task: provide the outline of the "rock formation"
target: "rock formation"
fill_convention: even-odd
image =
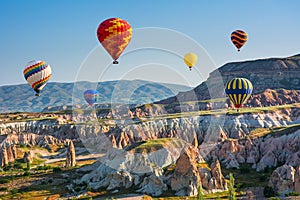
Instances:
[[[69,146],[67,150],[66,157],[66,167],[74,167],[76,164],[76,155],[74,145],[72,141],[70,141],[69,144]]]
[[[273,188],[275,192],[277,192],[283,195],[287,193],[292,191],[296,191],[299,192],[299,181],[300,183],[299,176],[299,166],[297,166],[297,171],[293,166],[289,165],[284,165],[280,167],[279,167],[275,170],[273,172],[270,178],[269,182],[269,186]]]
[[[213,159],[218,159],[228,168],[234,167],[235,168],[239,168],[239,163],[248,163],[253,165],[251,166],[257,170],[257,171],[261,171],[268,167],[276,167],[280,163],[285,163],[289,165],[295,166],[300,165],[300,130],[294,129],[296,130],[287,132],[290,134],[278,134],[277,137],[263,137],[250,139],[250,138],[243,140],[228,140],[218,144],[210,153],[208,156]]]
[[[294,191],[298,192],[299,194],[300,192],[300,166],[298,166],[297,165],[296,170],[294,178]]]
[[[197,195],[198,187],[201,183],[201,180],[196,161],[197,152],[195,148],[191,147],[190,148],[186,148],[183,153],[180,157],[176,162],[176,165],[174,173],[171,178],[171,189],[175,191],[177,196],[193,196]]]
[[[32,163],[34,155],[33,154],[31,151],[28,151],[24,153],[23,160],[25,163],[29,163],[27,162]]]
[[[6,166],[9,162],[14,162],[17,157],[17,155],[16,146],[14,145],[9,145],[8,147],[4,146],[0,147],[0,167]]]
[[[0,151],[0,163],[1,167],[8,165],[8,159],[7,152],[6,148],[1,148]]]

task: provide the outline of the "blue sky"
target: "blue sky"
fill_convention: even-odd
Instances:
[[[160,27],[174,30],[189,37],[202,46],[211,60],[215,63],[215,68],[232,61],[249,60],[270,57],[284,57],[300,53],[300,28],[299,24],[300,14],[300,1],[294,0],[253,0],[249,1],[231,0],[192,0],[188,1],[180,0],[154,0],[150,1],[142,0],[30,0],[23,1],[10,0],[1,0],[0,5],[0,23],[1,29],[0,36],[0,60],[1,74],[0,85],[6,85],[26,83],[22,73],[27,62],[34,59],[41,59],[50,64],[53,70],[52,82],[72,82],[81,79],[82,66],[92,52],[99,51],[99,58],[107,55],[99,43],[96,36],[96,30],[100,22],[111,17],[121,17],[130,23],[133,29],[138,29],[146,27]],[[136,73],[116,75],[121,66],[111,66],[106,78],[91,79],[91,81],[123,78],[136,79],[146,79],[161,82],[171,82],[195,86],[206,78],[212,69],[204,66],[207,62],[198,61],[197,69],[190,73],[183,65],[183,61],[177,58],[173,60],[171,55],[165,57],[170,63],[169,69],[183,76],[172,79],[168,75],[168,70],[158,71],[160,66],[167,63],[159,63],[150,71],[143,74],[144,70],[136,70]],[[249,36],[248,41],[239,54],[231,43],[229,34],[236,29],[245,30]],[[128,59],[122,59],[126,64],[123,69],[129,71],[132,66],[128,55]],[[153,51],[153,56],[164,57],[157,51]],[[196,73],[201,72],[201,78],[191,73]],[[144,68],[150,65],[148,60],[143,66]],[[93,63],[95,70],[100,67]],[[191,81],[178,81],[182,79]],[[83,78],[88,80],[88,75]],[[153,38],[159,41],[161,38]]]

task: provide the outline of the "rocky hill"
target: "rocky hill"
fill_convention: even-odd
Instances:
[[[252,83],[254,88],[254,94],[260,93],[268,89],[279,89],[296,90],[300,90],[300,54],[294,56],[283,58],[271,58],[249,61],[228,63],[222,66],[216,70],[210,73],[209,78],[204,82],[192,90],[187,92],[180,92],[177,96],[166,99],[158,102],[160,103],[167,104],[177,102],[181,102],[205,100],[209,99],[220,98],[225,97],[224,92],[224,84],[226,84],[228,80],[233,79],[231,78],[241,77],[249,79]]]
[[[4,86],[0,86],[0,112],[40,112],[46,107],[50,106],[51,107],[62,106],[77,104],[86,104],[86,103],[83,97],[83,92],[88,89],[97,89],[101,95],[99,99],[98,103],[112,103],[141,104],[153,102],[176,95],[180,91],[186,91],[190,89],[189,87],[175,84],[156,83],[142,80],[134,80],[130,81],[124,80],[119,81],[111,81],[95,83],[87,82],[65,83],[58,83],[52,82],[48,83],[42,92],[40,97],[36,97],[30,86],[27,84]]]

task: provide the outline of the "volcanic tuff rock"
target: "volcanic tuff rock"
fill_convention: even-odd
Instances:
[[[233,167],[238,168],[240,163],[248,163],[253,165],[251,166],[257,170],[257,171],[261,171],[268,167],[276,167],[280,163],[285,163],[292,166],[296,166],[300,165],[300,129],[296,130],[296,131],[279,135],[274,137],[270,137],[270,136],[251,139],[250,138],[243,140],[228,140],[216,145],[215,149],[212,150],[208,156],[212,158],[218,158],[224,164],[229,168]]]
[[[12,145],[8,146],[0,146],[0,167],[6,166],[9,162],[13,162],[17,157],[16,145],[15,147],[15,145]]]
[[[198,187],[201,183],[201,180],[199,172],[197,168],[196,161],[197,151],[195,148],[191,147],[190,148],[186,148],[183,153],[180,157],[176,162],[176,165],[174,173],[171,177],[171,189],[175,191],[177,196],[193,196],[197,195],[197,191]]]
[[[67,140],[61,140],[49,135],[39,135],[31,133],[24,133],[20,134],[11,134],[1,135],[0,140],[0,167],[8,164],[8,162],[14,162],[17,157],[16,145],[24,145],[33,146],[38,145],[42,147],[44,147],[50,150],[51,150],[50,144],[51,145],[62,145],[66,144],[71,140],[65,139]],[[23,158],[25,162],[32,160],[33,156],[30,151],[26,152]]]
[[[180,147],[175,151],[174,145],[167,145],[164,151],[159,150],[152,152],[141,151],[141,153],[137,153],[139,146],[133,146],[126,151],[123,150],[111,149],[110,152],[93,165],[94,167],[89,166],[78,170],[88,172],[80,180],[74,181],[73,186],[85,184],[96,190],[103,187],[109,190],[113,190],[121,188],[137,188],[136,191],[152,195],[153,196],[159,196],[170,187],[180,196],[185,195],[196,195],[198,186],[202,182],[206,183],[205,188],[206,192],[219,191],[226,190],[227,186],[224,178],[221,172],[219,161],[214,162],[211,166],[211,168],[202,168],[197,166],[198,158],[198,150],[194,146]],[[163,170],[163,167],[167,169],[175,163],[177,164],[174,171]],[[178,140],[174,139],[176,144]]]
[[[167,189],[165,183],[163,183],[162,175],[163,173],[162,166],[166,166],[171,164],[179,155],[180,151],[175,151],[170,149],[166,151],[161,151],[153,152],[148,154],[144,153],[136,153],[128,151],[128,152],[123,150],[111,149],[108,153],[95,164],[96,169],[82,177],[79,183],[84,183],[88,184],[91,188],[96,190],[100,188],[104,187],[108,190],[112,190],[117,189],[121,187],[126,188],[134,187],[138,188],[138,191],[147,193],[156,196],[161,195],[163,191]],[[85,170],[84,168],[78,170]]]
[[[219,98],[224,97],[224,86],[227,82],[233,78],[240,77],[246,78],[252,82],[254,89],[254,94],[259,93],[267,89],[277,89],[282,88],[290,90],[300,90],[300,55],[296,55],[291,57],[283,58],[271,58],[255,60],[251,61],[237,62],[228,63],[222,66],[215,71],[211,72],[207,80],[192,90],[187,92],[180,92],[177,96],[173,97],[160,101],[159,103],[168,104],[178,102],[182,102],[202,100],[214,98],[219,97]]]
[[[291,104],[295,103],[300,102],[300,91],[294,90],[290,90],[280,89],[276,90],[268,89],[263,92],[264,93],[252,95],[249,99],[247,103],[247,105],[252,105],[250,106],[254,107],[271,106],[287,104]]]
[[[275,170],[273,172],[270,178],[269,183],[269,187],[270,185],[273,189],[274,187],[275,192],[279,192],[281,195],[284,194],[285,194],[291,191],[295,191],[299,192],[300,191],[299,184],[300,180],[299,173],[300,173],[299,168],[300,166],[297,166],[296,169],[292,166],[290,165],[284,165],[280,167],[279,167]]]
[[[295,108],[292,109],[288,108],[266,113],[262,113],[227,115],[217,115],[195,116],[182,118],[158,119],[144,122],[131,120],[120,120],[114,123],[109,122],[102,124],[58,124],[56,120],[30,121],[24,122],[4,123],[0,124],[0,132],[5,134],[9,133],[21,133],[23,134],[0,135],[0,138],[7,138],[2,144],[6,143],[13,144],[29,144],[33,145],[40,144],[47,146],[47,143],[55,143],[64,142],[65,137],[76,141],[80,139],[85,146],[92,152],[97,153],[104,153],[111,148],[121,148],[140,141],[161,138],[180,138],[191,144],[196,144],[198,140],[198,147],[204,143],[217,143],[223,140],[224,142],[217,146],[213,153],[206,152],[204,157],[209,154],[213,157],[217,158],[228,167],[238,167],[239,163],[252,163],[254,168],[261,170],[268,166],[276,166],[277,160],[276,156],[271,151],[267,152],[267,147],[275,148],[271,143],[275,141],[284,144],[278,140],[292,137],[292,135],[284,136],[280,138],[259,138],[237,142],[227,141],[227,139],[232,138],[238,139],[246,137],[255,129],[262,128],[269,131],[274,127],[284,126],[299,123],[299,109]],[[279,160],[290,162],[298,162],[293,155],[295,152],[288,148],[289,156],[280,157]],[[85,115],[72,116],[73,120],[84,121]],[[295,143],[297,140],[297,134],[295,134]],[[270,140],[270,145],[265,144]],[[31,136],[30,132],[36,133]]]
[[[70,141],[69,144],[69,146],[67,150],[66,157],[66,167],[74,167],[76,164],[76,157],[74,145],[72,141]]]
[[[31,151],[28,151],[24,153],[23,160],[26,164],[27,162],[32,163],[34,155],[33,154]]]
[[[0,146],[0,167],[2,167],[6,165],[10,162],[12,162],[17,158],[17,154],[16,147],[15,145],[11,145],[9,146]]]

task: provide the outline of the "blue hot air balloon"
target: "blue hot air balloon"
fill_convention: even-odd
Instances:
[[[93,106],[96,101],[97,103],[97,100],[99,96],[99,92],[95,90],[86,90],[84,93],[84,97],[87,102],[90,106]]]
[[[247,100],[251,95],[252,94],[253,88],[252,84],[248,79],[244,78],[235,78],[230,80],[229,80],[226,85],[225,91],[230,100],[234,105],[237,109],[241,107]]]

